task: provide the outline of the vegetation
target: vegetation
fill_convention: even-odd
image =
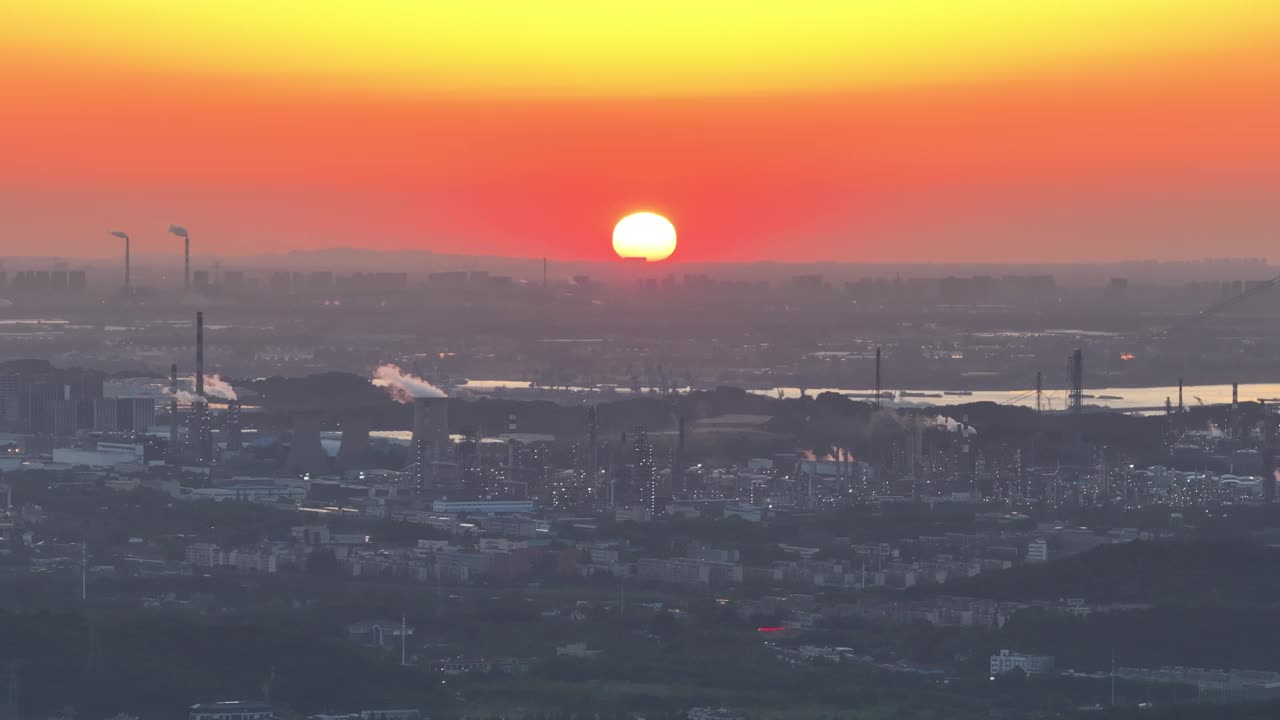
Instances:
[[[991,573],[944,585],[945,593],[1015,601],[1048,600],[1077,596],[1096,603],[1136,603],[1170,605],[1248,606],[1280,602],[1280,549],[1237,542],[1135,542],[1104,546],[1047,564],[1027,564],[999,573]]]

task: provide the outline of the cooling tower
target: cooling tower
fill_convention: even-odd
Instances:
[[[336,459],[338,470],[350,470],[371,467],[370,423],[365,419],[360,417],[351,416],[343,419],[341,440]]]
[[[286,465],[289,471],[299,473],[323,474],[328,472],[328,459],[321,442],[321,416],[313,414],[298,414],[293,417],[293,435]]]

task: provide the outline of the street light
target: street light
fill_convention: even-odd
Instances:
[[[184,239],[184,289],[190,291],[190,247],[189,234],[186,228],[175,224],[171,224],[168,229],[171,234]]]
[[[131,292],[130,261],[130,239],[129,235],[122,231],[111,231],[110,235],[125,240],[125,263],[124,286],[127,294]]]

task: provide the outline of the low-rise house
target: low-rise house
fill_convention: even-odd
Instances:
[[[363,647],[379,648],[389,650],[398,649],[414,635],[414,628],[404,624],[400,621],[378,620],[362,620],[347,626],[348,639],[354,643]]]

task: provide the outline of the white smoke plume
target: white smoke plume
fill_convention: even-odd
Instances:
[[[822,459],[825,461],[851,463],[855,461],[853,454],[843,448],[837,447],[831,447]]]
[[[829,447],[822,457],[817,456],[814,450],[810,449],[802,449],[798,451],[798,455],[801,460],[808,461],[839,462],[851,463],[857,461],[852,453],[843,448],[837,447]]]
[[[394,364],[384,364],[375,369],[373,373],[374,384],[386,387],[392,398],[401,403],[408,403],[417,398],[442,398],[447,396],[445,392],[423,379],[407,373]]]
[[[164,394],[173,396],[179,404],[188,404],[207,403],[207,399],[198,395],[191,391],[185,390],[179,390],[175,393],[169,388],[164,388]]]
[[[1216,438],[1220,438],[1224,436],[1223,432],[1214,422],[1208,422],[1208,432],[1211,437]]]
[[[935,419],[936,426],[949,432],[955,432],[960,433],[966,437],[972,436],[977,434],[977,430],[971,426],[967,425],[947,416],[938,415]]]
[[[204,384],[205,397],[230,401],[239,399],[237,393],[232,385],[217,374],[205,375]],[[191,388],[190,392],[183,390],[178,391],[180,402],[185,402],[182,398],[184,394],[194,396],[195,378],[193,374],[179,379]],[[165,392],[169,392],[166,387]]]
[[[204,383],[205,395],[230,401],[238,400],[238,396],[233,386],[218,374],[213,374],[205,377]]]

